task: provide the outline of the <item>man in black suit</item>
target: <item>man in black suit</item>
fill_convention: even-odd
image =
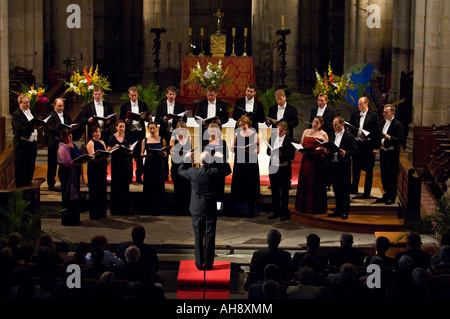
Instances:
[[[73,124],[72,123],[70,116],[66,113],[64,111],[65,106],[62,98],[56,98],[53,104],[54,110],[50,113],[50,117],[47,122],[47,140],[48,152],[47,159],[48,163],[47,176],[47,182],[49,190],[54,190],[55,182],[55,178],[57,171],[58,160],[57,159],[57,153],[59,146],[60,138],[61,126],[58,127],[61,123],[67,125]]]
[[[361,198],[370,198],[373,179],[373,169],[375,162],[375,153],[374,151],[379,142],[379,136],[378,132],[379,128],[379,118],[377,114],[369,109],[369,101],[367,97],[364,96],[359,99],[358,104],[359,110],[354,112],[351,117],[350,123],[353,128],[352,133],[355,137],[357,142],[358,151],[356,155],[353,159],[352,174],[353,177],[350,194],[357,194],[361,174],[361,170],[365,170],[365,176],[364,191]]]
[[[248,83],[246,90],[246,96],[238,99],[235,102],[234,109],[232,114],[232,118],[236,121],[236,129],[238,125],[237,121],[243,116],[246,115],[252,122],[251,128],[252,126],[258,133],[259,123],[264,123],[265,119],[265,113],[263,104],[258,100],[256,99],[257,89],[256,85],[252,83]]]
[[[30,121],[34,118],[38,116],[33,109],[30,109],[29,97],[22,93],[18,98],[19,107],[12,115],[12,126],[14,134],[13,142],[14,148],[15,180],[15,184],[17,188],[31,185],[33,179],[37,154],[37,130],[39,127],[31,122]]]
[[[93,96],[94,100],[90,103],[86,104],[81,113],[81,123],[89,126],[92,124],[99,124],[101,131],[101,135],[100,139],[104,141],[107,146],[109,143],[109,138],[111,134],[111,128],[116,121],[116,116],[111,115],[115,115],[112,104],[103,100],[103,89],[100,87],[94,87],[93,92]],[[107,118],[108,116],[108,120],[100,120],[94,117],[97,116]],[[93,137],[88,129],[88,141]]]
[[[191,183],[191,196],[189,210],[190,210],[195,239],[195,264],[198,270],[204,269],[209,270],[213,268],[215,253],[215,240],[217,213],[217,194],[213,182],[218,176],[228,176],[231,172],[231,168],[229,165],[221,166],[223,168],[213,167],[209,165],[214,161],[214,157],[222,158],[224,155],[216,153],[213,158],[210,153],[205,151],[200,154],[200,167],[194,167],[187,164],[183,161],[179,168],[178,173],[181,177],[188,179]],[[185,157],[191,157],[192,153],[188,153]]]
[[[166,141],[166,145],[170,145],[170,140],[173,132],[176,128],[178,121],[182,121],[187,122],[187,117],[185,114],[181,117],[173,117],[168,115],[172,114],[177,115],[181,113],[185,112],[185,108],[183,104],[177,101],[176,100],[177,91],[176,87],[172,86],[168,86],[166,89],[166,99],[163,100],[158,104],[155,115],[155,121],[159,126],[159,135]],[[166,156],[164,161],[165,169],[165,179],[168,180],[169,170],[168,160],[168,156]]]
[[[383,115],[385,116],[380,126],[381,136],[382,138],[379,146],[380,162],[380,169],[382,185],[384,192],[382,198],[378,198],[376,202],[383,202],[387,205],[394,204],[397,196],[397,186],[398,182],[397,177],[399,169],[399,161],[400,147],[404,141],[403,124],[395,118],[396,108],[389,104],[384,107]]]
[[[357,152],[357,146],[354,136],[344,130],[345,120],[339,116],[333,120],[333,125],[335,132],[334,144],[338,147],[338,151],[334,152],[326,148],[325,153],[330,156],[331,166],[331,180],[335,197],[336,205],[336,209],[334,213],[329,215],[331,217],[341,216],[342,219],[347,219],[350,207],[350,193],[349,193],[351,181],[351,159]]]
[[[296,107],[286,102],[286,95],[284,90],[280,89],[274,92],[277,102],[277,104],[270,107],[267,117],[275,120],[275,122],[271,120],[267,119],[266,122],[267,126],[272,127],[276,126],[278,122],[283,121],[287,123],[288,127],[288,131],[287,135],[293,139],[293,131],[295,127],[299,125],[298,113]]]
[[[328,99],[327,95],[324,93],[319,93],[317,97],[317,103],[318,107],[311,109],[310,118],[309,122],[311,123],[309,127],[312,127],[312,122],[316,116],[322,116],[324,120],[324,125],[323,123],[322,129],[327,133],[329,140],[333,140],[334,131],[333,126],[333,121],[336,116],[336,111],[331,107],[327,105]]]
[[[218,124],[220,128],[229,120],[229,116],[227,108],[228,104],[225,101],[217,99],[217,88],[213,85],[209,85],[206,90],[207,99],[201,100],[198,104],[196,115],[204,119],[209,119],[214,117],[218,117],[214,120],[204,121],[196,120],[199,124],[201,128],[199,136],[200,142],[203,146],[203,147],[207,145],[209,141],[209,136],[207,128],[208,128],[209,124],[214,123]]]
[[[295,159],[295,149],[292,143],[292,139],[286,135],[287,129],[287,123],[283,121],[278,123],[277,128],[277,136],[268,140],[273,150],[271,150],[268,146],[267,153],[270,157],[269,170],[269,176],[272,198],[273,214],[267,218],[272,219],[280,218],[281,221],[290,220],[290,212],[288,208],[289,198],[289,192],[291,184],[292,172],[291,165],[291,161]]]
[[[138,90],[136,86],[129,87],[128,94],[130,100],[122,105],[120,111],[119,119],[124,120],[126,125],[126,129],[125,133],[130,139],[131,144],[138,142],[135,147],[133,152],[132,157],[136,163],[136,169],[135,174],[137,183],[143,183],[142,179],[143,169],[143,161],[141,155],[141,142],[146,136],[145,121],[149,122],[153,119],[146,103],[138,100]],[[136,114],[141,114],[140,118],[133,118],[126,115],[130,112]],[[130,176],[132,177],[132,166]]]

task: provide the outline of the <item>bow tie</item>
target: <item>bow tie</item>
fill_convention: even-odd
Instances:
[[[362,117],[366,115],[366,113],[362,112],[360,112],[360,116]]]

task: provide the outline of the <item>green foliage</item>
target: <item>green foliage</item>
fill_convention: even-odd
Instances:
[[[29,203],[23,198],[23,194],[21,190],[16,190],[9,196],[8,207],[0,206],[0,242],[6,242],[11,233],[16,232],[21,234],[24,246],[34,247],[34,244],[41,234],[46,234],[66,242],[62,237],[62,236],[50,230],[43,231],[37,227],[38,224],[41,219],[49,215],[57,213],[55,210],[40,210],[37,212],[32,213],[29,209]]]
[[[268,114],[269,110],[270,107],[277,104],[277,102],[274,93],[275,95],[276,88],[272,86],[272,87],[263,92],[263,91],[258,90],[257,93],[257,98],[260,100],[264,107],[264,111],[266,115]],[[297,92],[290,91],[288,87],[283,89],[286,93],[286,102],[293,105],[302,105],[303,101],[302,102],[301,94]]]
[[[151,81],[145,88],[140,84],[136,85],[138,92],[138,99],[141,101],[146,103],[148,107],[148,110],[152,111],[156,110],[158,103],[165,97],[165,93],[161,91],[159,85]],[[121,96],[121,100],[128,101],[129,99],[127,91]]]

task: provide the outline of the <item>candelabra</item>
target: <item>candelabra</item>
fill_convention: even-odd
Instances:
[[[232,36],[232,52],[230,56],[232,57],[236,57],[235,50],[235,36]]]
[[[153,42],[154,42],[153,49],[153,53],[155,57],[154,59],[155,67],[154,74],[155,82],[158,83],[159,75],[159,68],[161,60],[159,58],[159,54],[161,47],[161,39],[160,41],[161,34],[166,32],[166,28],[153,28],[149,31],[152,33],[155,33],[156,36]]]
[[[244,36],[244,52],[242,56],[243,57],[248,57],[247,53],[246,52],[247,42],[247,38],[248,37]]]
[[[199,55],[197,56],[201,57],[204,57],[204,35],[201,35],[201,50]]]
[[[281,57],[281,70],[282,68],[281,74],[282,86],[285,87],[285,79],[287,75],[286,71],[286,64],[287,66],[286,57],[286,36],[290,34],[292,30],[288,29],[284,29],[284,27],[282,30],[278,30],[276,31],[276,35],[280,35],[281,37],[280,41],[281,41],[279,46],[278,48],[279,54]]]

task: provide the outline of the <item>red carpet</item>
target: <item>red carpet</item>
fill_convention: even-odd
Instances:
[[[298,179],[301,161],[302,154],[297,152],[296,155],[295,159],[292,163],[292,176],[291,185],[293,186],[297,186],[298,184]],[[269,176],[267,175],[261,175],[260,178],[260,184],[263,186],[268,186],[270,185]],[[110,183],[111,179],[111,167],[109,163],[107,170],[107,179]],[[231,174],[226,177],[225,183],[228,185],[231,185],[232,178],[232,174]],[[135,162],[133,162],[133,182],[135,182],[136,178],[134,174],[135,172]],[[165,182],[167,183],[173,183],[169,173],[169,180]]]
[[[228,261],[215,261],[213,269],[205,272],[197,269],[193,260],[181,260],[178,275],[178,280],[177,299],[229,299],[229,289],[230,283],[231,263]],[[206,286],[204,286],[204,274],[206,277]]]

